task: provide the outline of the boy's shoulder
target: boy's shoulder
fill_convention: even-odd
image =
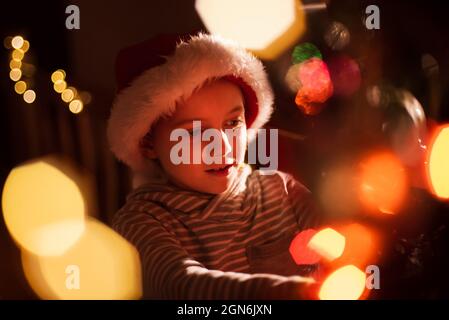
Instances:
[[[253,171],[249,177],[249,181],[252,179],[256,179],[260,181],[262,188],[273,188],[277,186],[282,190],[283,190],[287,193],[297,192],[304,193],[310,193],[309,189],[300,182],[291,174],[281,171],[277,170],[269,171],[259,169]]]

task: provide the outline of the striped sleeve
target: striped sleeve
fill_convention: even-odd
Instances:
[[[113,228],[122,235],[136,247],[140,254],[143,278],[144,298],[159,299],[300,299],[309,297],[306,293],[311,281],[310,279],[297,276],[286,277],[272,274],[250,274],[235,272],[227,272],[207,269],[199,262],[194,260],[182,247],[173,234],[167,231],[159,221],[145,212],[119,211],[113,221]]]
[[[319,227],[325,223],[325,218],[322,212],[317,205],[313,196],[309,189],[299,182],[292,176],[290,174],[282,173],[282,176],[289,201],[293,208],[297,222],[299,228],[302,230]]]

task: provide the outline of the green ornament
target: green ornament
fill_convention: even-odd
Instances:
[[[322,59],[322,55],[318,48],[313,44],[307,42],[302,44],[295,47],[292,54],[292,63],[294,64],[298,64],[311,58],[314,57],[321,59]]]

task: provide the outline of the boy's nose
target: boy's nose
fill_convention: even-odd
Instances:
[[[232,152],[232,145],[229,141],[229,138],[227,134],[222,130],[221,131],[222,142],[222,146],[221,150],[223,151],[223,157],[227,156],[228,154]],[[232,137],[231,138],[232,140]]]

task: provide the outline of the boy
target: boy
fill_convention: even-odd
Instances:
[[[313,208],[310,192],[290,176],[279,171],[264,174],[244,163],[246,141],[254,138],[254,132],[268,121],[272,111],[273,96],[262,63],[249,53],[235,44],[216,36],[200,33],[194,36],[161,36],[121,51],[117,61],[118,92],[108,125],[108,136],[112,150],[117,157],[133,169],[136,188],[128,195],[126,203],[113,218],[113,227],[138,248],[142,262],[144,298],[185,299],[290,299],[307,298],[313,279],[300,277],[301,270],[293,261],[289,253],[289,245],[296,233],[317,225],[318,217]],[[209,157],[214,161],[195,161],[195,150],[204,155],[208,145],[207,141],[194,142],[196,136],[202,134],[194,124],[200,123],[202,129],[212,129],[221,148],[209,149]],[[184,128],[190,146],[181,163],[173,161],[178,140],[174,139],[174,131]]]

